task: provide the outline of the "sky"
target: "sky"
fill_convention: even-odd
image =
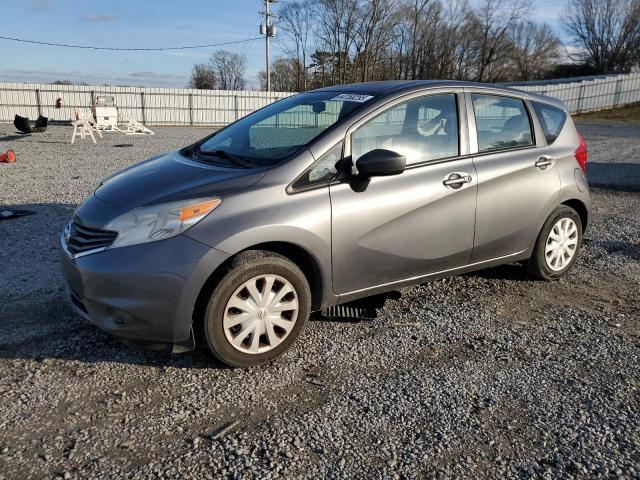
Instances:
[[[0,0],[0,35],[48,42],[128,48],[167,47],[228,42],[259,37],[260,11],[263,5],[261,0],[120,0],[98,1],[60,0]],[[196,63],[206,62],[215,48],[157,52],[118,52],[72,49],[25,44],[0,39],[0,82],[51,82],[57,80],[70,80],[75,83],[148,86],[153,87],[186,87],[192,66]],[[258,71],[264,68],[264,39],[244,43],[218,47],[246,55],[248,60],[246,79],[249,88],[258,88]],[[534,1],[533,19],[549,23],[557,34],[562,38],[559,16],[568,0]],[[284,53],[277,39],[272,44],[272,59]],[[480,0],[471,0],[472,4]]]

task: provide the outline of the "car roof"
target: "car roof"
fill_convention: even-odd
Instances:
[[[424,88],[451,87],[476,87],[487,88],[505,91],[516,91],[515,89],[486,83],[450,80],[389,80],[387,81],[378,81],[359,83],[344,84],[321,88],[314,91],[331,91],[349,93],[355,93],[379,95],[397,93],[403,91]]]
[[[378,81],[338,85],[320,88],[312,91],[319,92],[356,93],[372,95],[380,98],[397,94],[406,91],[411,91],[432,88],[440,88],[444,87],[461,88],[463,87],[493,90],[497,93],[516,93],[520,95],[524,95],[530,98],[561,106],[561,102],[554,98],[539,94],[505,86],[494,84],[476,82],[449,80],[390,80],[388,81]]]

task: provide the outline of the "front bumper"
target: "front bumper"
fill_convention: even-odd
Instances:
[[[122,338],[152,344],[186,344],[190,342],[193,310],[199,293],[212,272],[230,256],[185,236],[180,235],[169,239],[137,245],[110,249],[73,259],[68,254],[61,239],[61,262],[68,300],[78,313],[102,330]]]

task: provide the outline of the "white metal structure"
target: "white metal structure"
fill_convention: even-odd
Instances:
[[[155,133],[139,122],[128,116],[124,118],[124,127],[120,129],[118,118],[118,110],[113,96],[97,96],[92,110],[95,120],[97,129],[101,129],[107,131],[116,131],[131,135],[138,134],[153,134]]]
[[[68,120],[75,108],[91,108],[97,95],[113,96],[121,120],[128,117],[144,125],[179,125],[220,126],[228,124],[275,101],[295,94],[290,92],[267,92],[125,87],[83,86],[65,86],[41,84],[0,83],[0,122],[13,123],[15,113],[35,119],[40,113],[52,121]],[[640,102],[640,73],[600,76],[511,84],[513,88],[549,95],[562,100],[571,114],[610,108]],[[66,104],[57,110],[55,104],[58,97],[64,97]]]
[[[130,135],[147,134],[154,135],[155,133],[145,126],[130,117],[125,117],[125,124],[124,129],[116,128],[120,131],[124,132],[126,134]]]
[[[97,143],[93,133],[94,128],[101,136],[99,131],[96,127],[94,123],[92,123],[82,111],[76,110],[75,112],[74,119],[72,119],[73,130],[70,144],[75,144],[75,138],[79,136],[83,140],[88,136],[91,138],[94,144]]]
[[[98,96],[92,108],[93,116],[95,119],[97,128],[107,131],[114,131],[118,130],[118,110],[113,96]]]

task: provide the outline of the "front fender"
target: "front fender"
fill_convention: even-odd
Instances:
[[[239,252],[267,242],[276,242],[294,245],[307,252],[315,261],[322,279],[322,305],[333,303],[331,266],[331,208],[328,187],[311,190],[290,195],[285,192],[282,183],[271,184],[263,181],[252,189],[234,192],[224,196],[221,205],[212,212],[209,216],[184,234],[217,250],[233,255]]]

